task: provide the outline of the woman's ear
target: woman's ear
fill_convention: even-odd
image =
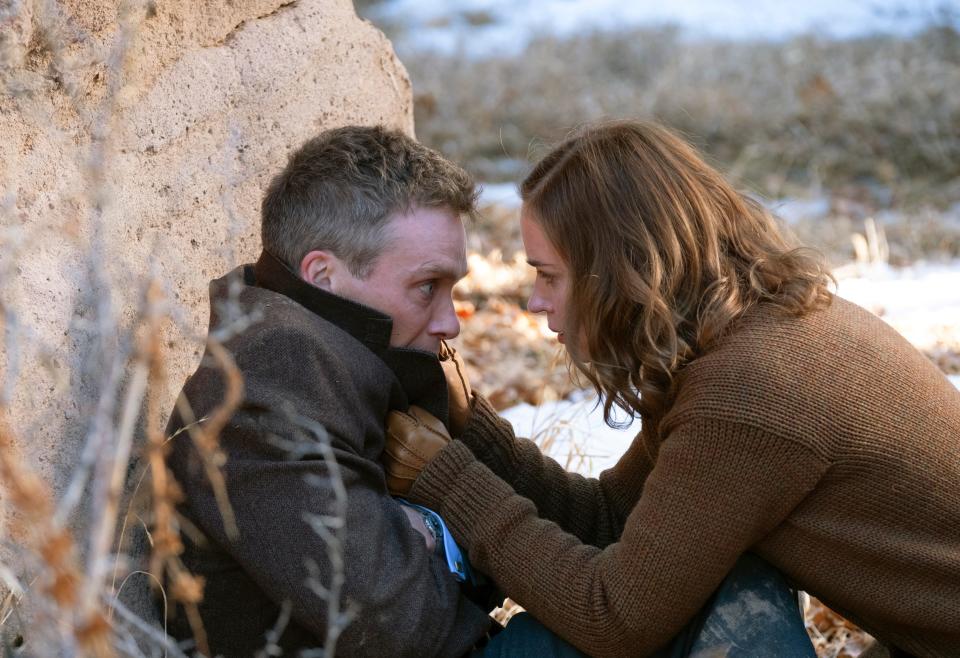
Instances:
[[[314,286],[327,291],[332,291],[331,278],[339,263],[338,259],[330,251],[316,250],[307,253],[300,262],[300,275],[303,280]]]

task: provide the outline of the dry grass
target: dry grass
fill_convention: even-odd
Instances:
[[[862,208],[855,211],[842,208],[842,203],[840,208],[831,211],[825,216],[804,217],[790,224],[790,228],[802,243],[815,248],[825,255],[832,265],[839,266],[862,258],[857,249],[858,235],[866,239],[865,222],[874,220],[877,228],[883,232],[886,252],[881,261],[896,267],[903,267],[919,261],[946,261],[960,259],[960,216],[937,211],[929,207],[913,211],[905,210],[884,212],[875,220],[875,215]]]
[[[18,222],[4,221],[5,276],[16,267],[19,258],[54,235],[73,241],[85,255],[84,263],[95,299],[90,310],[90,327],[98,339],[92,341],[89,379],[101,382],[84,449],[63,497],[56,501],[52,489],[15,447],[30,444],[29,434],[14,438],[10,432],[37,425],[32,418],[7,418],[9,399],[0,398],[0,415],[5,433],[0,445],[0,466],[7,495],[5,512],[14,519],[11,548],[18,564],[18,581],[4,583],[10,593],[1,623],[5,643],[24,655],[109,656],[128,655],[136,645],[128,624],[114,618],[113,572],[118,559],[113,548],[121,499],[137,425],[150,374],[156,364],[159,327],[167,309],[151,278],[128,282],[143,292],[130,324],[122,326],[113,310],[114,296],[104,269],[104,209],[109,202],[105,182],[111,147],[109,136],[127,57],[145,11],[142,6],[126,3],[121,9],[118,29],[104,62],[109,75],[105,94],[90,114],[89,147],[83,174],[87,197],[83,239],[72,216],[30,227],[18,233]],[[29,76],[22,63],[29,60],[47,61],[46,82],[55,84],[79,114],[82,106],[72,77],[68,18],[55,2],[37,2],[28,7],[42,37],[29,54],[20,53],[15,39],[0,39],[4,65],[0,74],[2,100],[12,108],[45,87],[20,84]],[[21,309],[4,298],[2,302],[5,324],[18,326]],[[2,19],[12,27],[26,8],[18,2],[4,8]],[[22,365],[14,358],[7,358],[4,373],[7,383],[16,381]],[[7,332],[6,355],[19,353],[21,336]],[[80,524],[77,516],[82,497],[96,513]],[[14,621],[29,634],[10,636],[7,624]],[[164,639],[156,645],[158,649],[170,648]],[[70,136],[54,131],[53,135],[69,141]]]
[[[0,279],[13,279],[21,260],[65,239],[79,252],[78,268],[86,273],[89,308],[83,308],[91,335],[76,380],[94,383],[96,393],[82,450],[60,499],[19,448],[31,444],[30,429],[43,422],[44,409],[13,419],[10,410],[10,392],[27,365],[19,357],[30,336],[20,328],[27,309],[0,289],[0,332],[4,337],[0,399],[0,477],[4,515],[12,520],[2,539],[9,564],[0,562],[0,655],[46,656],[157,656],[185,658],[184,650],[168,637],[151,610],[131,609],[123,596],[135,577],[149,581],[166,606],[176,603],[184,606],[193,630],[195,649],[210,654],[198,607],[203,597],[204,581],[184,568],[181,534],[192,530],[176,509],[182,494],[164,459],[170,440],[160,422],[171,410],[159,408],[161,391],[168,388],[163,337],[167,326],[182,315],[152,262],[147,271],[130,272],[121,282],[111,278],[105,263],[124,260],[105,246],[107,211],[113,201],[108,182],[117,147],[110,141],[117,120],[117,99],[124,91],[127,64],[143,20],[153,9],[152,0],[122,2],[119,25],[110,43],[95,45],[106,54],[103,64],[104,91],[91,106],[80,94],[71,66],[77,40],[93,38],[72,29],[67,13],[55,0],[37,0],[0,6],[0,102],[18,111],[45,105],[31,102],[37,94],[61,91],[70,110],[85,118],[85,130],[74,135],[58,129],[50,117],[50,139],[61,140],[67,154],[82,143],[84,199],[57,199],[56,207],[82,210],[25,224],[16,214],[15,194],[0,193]],[[258,320],[258,314],[240,311],[237,286],[232,287],[225,308],[217,309],[222,324],[206,338],[206,350],[227,381],[225,400],[206,417],[195,420],[185,399],[176,401],[215,493],[226,528],[236,536],[236,526],[220,468],[226,458],[219,446],[218,435],[243,399],[243,380],[224,342]],[[308,582],[332,616],[326,641],[313,654],[333,655],[339,633],[350,622],[350,611],[341,610],[338,582],[343,577],[342,543],[343,505],[312,528],[326,540],[334,583]],[[343,485],[323,429],[310,428],[309,444],[324,451],[331,473],[324,486]],[[231,225],[230,235],[240,232],[240,220],[231,212],[231,177],[225,175],[222,200]],[[11,26],[29,25],[39,40],[24,45],[11,36]],[[275,633],[266,639],[262,655],[278,655],[275,642],[289,618],[281,615]],[[138,525],[144,527],[149,543],[144,556],[128,540]],[[131,462],[144,464],[132,492],[127,492]],[[189,342],[194,332],[184,324],[177,331]],[[64,397],[79,394],[67,383],[60,388]],[[124,306],[125,290],[132,290],[133,308]],[[56,354],[51,346],[41,346],[40,353]]]

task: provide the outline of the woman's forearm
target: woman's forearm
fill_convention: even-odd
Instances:
[[[484,398],[476,396],[473,417],[462,438],[477,458],[518,493],[534,502],[542,518],[553,521],[585,543],[603,547],[619,538],[627,514],[639,496],[644,478],[649,471],[649,463],[642,459],[626,459],[597,478],[586,478],[578,474],[568,472],[554,460],[542,454],[538,446],[530,440],[516,437],[510,423],[500,417]]]
[[[508,595],[554,632],[592,656],[643,656],[673,637],[709,597],[742,552],[756,544],[791,512],[814,487],[830,465],[803,444],[773,436],[750,427],[715,421],[692,423],[662,445],[657,463],[618,540],[603,549],[585,544],[545,517],[533,501],[518,495],[462,445],[455,442],[443,450],[425,469],[411,491],[412,498],[439,510],[459,543],[467,547],[474,566],[491,576]]]

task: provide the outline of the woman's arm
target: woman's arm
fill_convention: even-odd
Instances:
[[[426,467],[411,492],[412,498],[441,512],[459,543],[468,547],[471,561],[550,629],[585,652],[599,656],[629,656],[649,654],[672,638],[707,600],[741,554],[767,535],[808,495],[828,468],[826,460],[808,447],[744,425],[716,420],[697,420],[676,428],[662,445],[655,465],[618,541],[602,549],[584,543],[538,515],[537,507],[484,465],[462,444],[454,441]]]
[[[544,455],[532,440],[517,438],[510,423],[499,416],[486,399],[476,393],[472,416],[461,438],[479,460],[521,495],[533,501],[541,518],[552,521],[587,544],[603,547],[617,540],[622,532],[624,522],[640,495],[644,482],[652,467],[641,437],[637,437],[626,453],[614,467],[602,473],[599,478],[586,478],[578,474],[568,472],[554,460]]]

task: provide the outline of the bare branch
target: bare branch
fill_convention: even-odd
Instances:
[[[346,579],[344,548],[348,499],[340,468],[328,434],[322,425],[287,408],[285,413],[294,424],[310,433],[313,440],[309,443],[315,449],[319,449],[327,468],[328,477],[323,478],[307,476],[306,481],[313,486],[332,488],[334,495],[334,514],[321,515],[304,513],[304,519],[323,540],[327,548],[327,555],[331,569],[329,586],[321,581],[319,569],[314,561],[308,560],[306,564],[311,574],[308,584],[318,597],[325,601],[327,613],[326,636],[322,653],[308,652],[303,653],[331,658],[335,655],[337,642],[341,634],[359,612],[359,606],[348,600],[345,609],[341,609],[342,592]]]
[[[99,460],[93,501],[100,514],[91,532],[91,544],[88,557],[87,574],[88,578],[83,591],[82,604],[89,614],[94,614],[99,592],[103,586],[109,565],[108,556],[114,537],[117,518],[117,505],[129,462],[135,427],[147,388],[148,379],[152,370],[159,368],[159,335],[162,316],[158,285],[150,282],[145,298],[145,332],[141,339],[133,367],[133,372],[122,410],[121,421],[116,434],[116,442],[109,454]]]
[[[283,651],[278,643],[291,618],[292,606],[289,601],[283,601],[278,619],[274,625],[266,634],[266,643],[264,647],[255,654],[256,658],[265,658],[278,656],[282,656]]]
[[[164,655],[174,658],[189,658],[165,632],[161,632],[152,626],[146,623],[130,610],[116,597],[109,597],[105,596],[105,603],[112,609],[116,610],[120,618],[153,641],[165,651]]]
[[[81,499],[92,471],[99,464],[104,452],[103,448],[112,434],[111,424],[114,412],[115,401],[126,361],[126,355],[117,352],[107,378],[101,390],[96,411],[88,432],[81,457],[66,491],[58,506],[54,519],[56,525],[65,525]]]

